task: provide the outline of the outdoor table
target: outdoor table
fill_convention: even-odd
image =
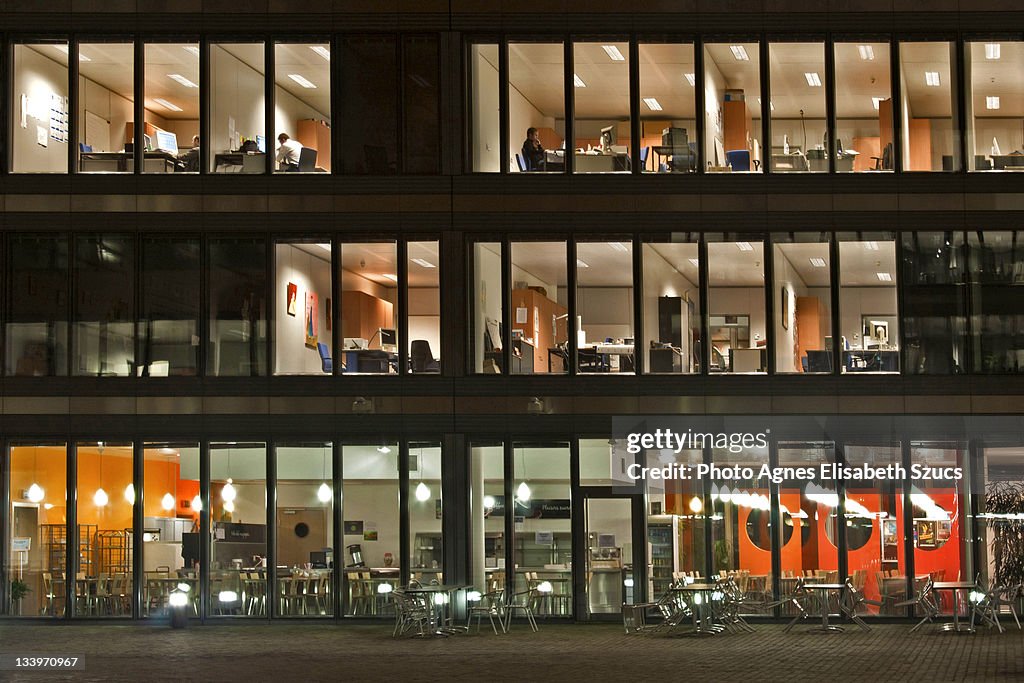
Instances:
[[[813,591],[820,607],[821,626],[810,630],[816,630],[826,632],[840,632],[844,630],[842,626],[831,625],[829,622],[830,613],[829,606],[829,593],[835,591],[839,593],[839,601],[842,602],[842,596],[848,586],[844,583],[805,583],[803,587],[806,590]]]
[[[951,633],[964,632],[975,633],[974,627],[969,624],[965,625],[961,625],[959,617],[959,610],[957,602],[957,596],[960,591],[966,591],[977,590],[977,586],[975,582],[968,582],[959,581],[955,582],[932,582],[932,591],[951,591],[953,595],[952,601],[953,617],[953,623],[947,623],[942,625],[942,631]]]
[[[453,622],[451,605],[454,603],[453,598],[456,592],[472,587],[465,584],[453,584],[451,585],[427,585],[405,588],[404,591],[409,594],[424,595],[431,600],[438,615],[437,628],[433,635],[445,636],[461,632],[468,632],[468,626],[455,626]],[[439,604],[433,597],[439,594],[445,595],[445,600]]]
[[[672,586],[670,590],[675,593],[684,594],[693,594],[692,599],[687,599],[692,613],[693,623],[693,633],[712,635],[717,635],[725,630],[724,626],[715,624],[712,606],[713,593],[720,589],[716,583],[695,583]]]

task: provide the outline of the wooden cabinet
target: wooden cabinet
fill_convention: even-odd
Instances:
[[[745,100],[732,100],[723,102],[723,118],[724,138],[723,142],[725,151],[742,150],[750,149],[748,142],[748,133],[751,127],[751,119]]]
[[[536,289],[527,288],[512,290],[512,329],[521,331],[524,337],[533,341],[533,372],[548,373],[549,349],[567,340],[567,318],[555,319],[566,314],[566,308],[548,298],[546,294]],[[559,360],[552,359],[551,371],[556,372],[564,371]],[[525,322],[516,322],[521,319],[520,309],[525,309]]]
[[[823,323],[827,323],[824,319],[824,315],[820,299],[815,296],[796,297],[796,356],[794,365],[799,371],[802,367],[801,359],[806,356],[807,350],[823,350],[824,346]]]
[[[330,126],[322,120],[304,119],[297,122],[296,138],[303,146],[317,150],[316,168],[331,172],[331,145]]]
[[[377,334],[380,328],[395,329],[395,324],[392,303],[358,290],[348,290],[341,293],[341,336],[349,338],[363,338],[372,341],[370,348],[380,349],[380,339]]]

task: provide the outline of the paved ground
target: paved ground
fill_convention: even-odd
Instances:
[[[952,635],[929,630],[911,635],[907,624],[876,625],[869,634],[851,628],[840,634],[812,633],[804,626],[783,634],[781,625],[756,625],[756,633],[705,637],[626,636],[620,627],[609,624],[592,625],[542,624],[540,632],[532,634],[525,625],[514,625],[510,635],[496,636],[489,632],[436,640],[392,640],[387,626],[292,623],[194,626],[184,631],[146,625],[47,625],[0,623],[0,654],[84,654],[87,670],[65,674],[0,672],[0,680],[23,681],[258,681],[333,680],[356,681],[559,681],[581,683],[584,675],[596,681],[637,680],[650,676],[669,676],[665,680],[768,682],[868,681],[875,683],[914,681],[1024,681],[1024,634],[1015,629],[1004,634]]]

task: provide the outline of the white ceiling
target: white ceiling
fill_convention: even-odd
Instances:
[[[397,288],[397,282],[384,276],[387,274],[397,276],[397,248],[395,242],[375,242],[371,243],[342,243],[340,248],[341,252],[341,268],[367,279],[385,288]],[[408,242],[408,276],[409,286],[413,288],[430,288],[439,286],[439,256],[438,243],[434,241]],[[331,257],[331,247],[329,243],[291,243],[292,246],[328,263]],[[415,258],[420,258],[434,265],[433,269],[411,261]]]
[[[761,108],[759,102],[760,93],[759,48],[758,43],[714,43],[705,45],[705,61],[714,64],[722,74],[726,88],[743,90],[747,107],[751,114],[752,118],[760,118],[760,112]],[[735,59],[731,49],[732,44],[743,46],[749,58],[746,62]]]
[[[275,82],[280,87],[319,112],[329,115],[331,109],[330,102],[330,62],[310,48],[321,47],[329,51],[330,46],[326,44],[280,44],[275,45]],[[305,88],[290,78],[288,74],[296,74],[302,76],[317,86],[315,89]]]
[[[574,73],[580,77],[587,87],[573,87],[575,114],[578,119],[590,118],[628,120],[630,111],[629,100],[629,70],[628,63],[629,45],[624,42],[609,42],[605,43],[574,43]],[[606,45],[617,47],[625,60],[615,62],[601,46]]]
[[[950,117],[952,104],[950,85],[950,53],[953,43],[943,42],[905,42],[900,44],[901,77],[903,81],[911,115],[916,118],[925,118]],[[940,83],[938,87],[927,86],[925,72],[935,72],[939,74]]]
[[[772,112],[772,118],[799,118],[801,109],[807,119],[825,119],[825,94],[824,43],[770,43],[769,48],[771,100],[775,108]],[[810,86],[804,73],[817,73],[822,86]]]
[[[1024,42],[1000,42],[1000,60],[986,60],[985,55],[985,42],[969,43],[970,71],[974,116],[985,118],[1013,117],[1018,119],[1024,116]],[[987,110],[986,105],[986,96],[1000,96],[1000,106],[999,110]],[[1011,150],[1003,150],[1005,154]]]
[[[785,258],[791,265],[805,285],[809,287],[828,287],[830,279],[830,270],[828,266],[829,256],[829,245],[825,243],[781,243],[775,245],[776,252],[776,262],[781,258]],[[816,267],[811,263],[810,258],[819,258],[825,261],[825,267]],[[776,263],[774,272],[779,273],[779,267]]]
[[[557,118],[564,118],[564,94],[563,90],[564,72],[563,47],[562,43],[510,43],[509,48],[509,86],[518,92],[543,114]]]
[[[896,288],[897,281],[895,251],[895,243],[891,241],[857,241],[851,242],[841,241],[839,245],[839,259],[840,281],[842,286],[887,287]],[[881,272],[889,273],[892,279],[888,282],[881,281],[876,274]],[[877,251],[869,248],[877,245]]]
[[[747,251],[741,249],[738,242],[708,242],[708,259],[709,283],[711,287],[762,287],[764,283],[764,269],[763,242],[748,241],[753,250]]]
[[[191,88],[170,78],[169,74],[177,74],[196,84],[200,83],[198,52],[186,48],[198,49],[198,45],[185,43],[165,44],[154,43],[145,45],[145,102],[146,108],[168,119],[195,120],[199,119],[199,88]],[[180,112],[175,112],[156,102],[155,98],[164,99],[184,110]]]
[[[522,269],[544,282],[561,287],[567,286],[567,248],[565,242],[519,242],[511,244],[511,262],[514,266]]]
[[[685,74],[695,74],[693,50],[692,44],[663,44],[641,43],[639,49],[640,114],[643,118],[690,119],[695,118],[695,88],[688,83]],[[653,111],[643,102],[643,98],[655,98],[662,107],[662,111]]]
[[[695,284],[699,282],[699,266],[691,261],[699,258],[699,252],[697,243],[645,243],[645,261],[650,257],[651,252],[659,256],[690,282]]]

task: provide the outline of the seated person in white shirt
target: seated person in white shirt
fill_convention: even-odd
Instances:
[[[279,171],[297,172],[299,169],[299,163],[300,151],[303,147],[301,143],[291,139],[286,133],[281,133],[278,137],[279,145],[276,157]]]

